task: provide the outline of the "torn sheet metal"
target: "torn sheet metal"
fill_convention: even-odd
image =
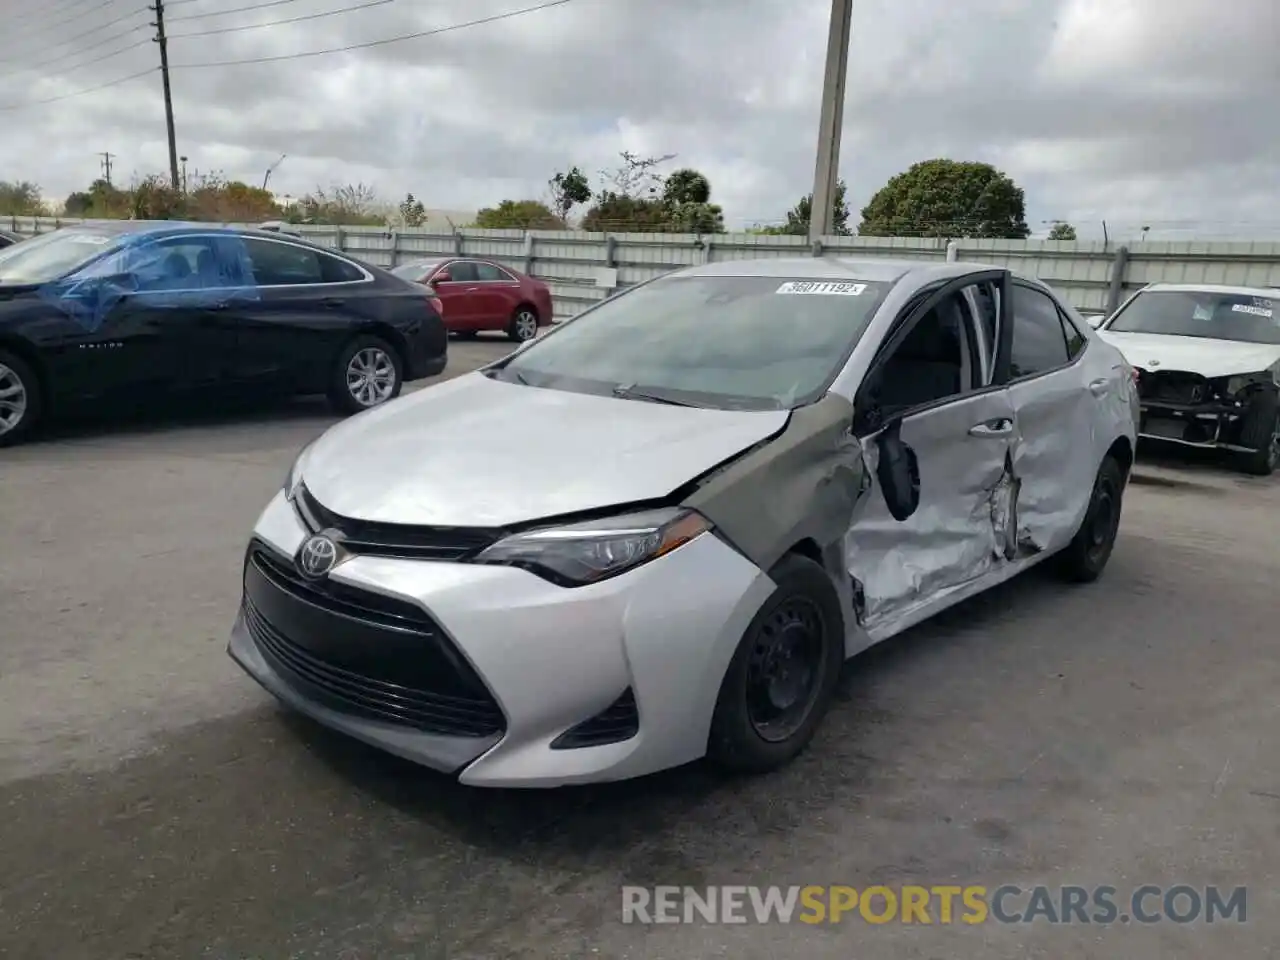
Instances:
[[[37,295],[59,307],[88,332],[100,330],[113,310],[129,297],[141,296],[140,303],[151,309],[212,307],[231,298],[249,302],[261,298],[246,244],[237,234],[212,231],[206,234],[181,235],[144,233],[109,236],[89,233],[68,235],[63,242],[84,244],[87,257],[96,246],[101,248],[100,254],[66,278],[42,285]]]

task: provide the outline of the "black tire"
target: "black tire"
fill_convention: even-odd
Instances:
[[[510,340],[517,342],[524,342],[536,338],[540,320],[537,311],[534,307],[528,304],[520,304],[513,313],[507,328],[507,335]]]
[[[33,369],[24,360],[8,351],[0,350],[0,392],[9,393],[13,391],[12,396],[0,398],[4,405],[0,412],[1,423],[0,428],[0,447],[12,446],[24,441],[42,418],[44,410],[41,384]],[[9,404],[16,402],[20,395],[22,407],[20,412]]]
[[[1107,455],[1103,460],[1098,472],[1084,520],[1072,541],[1056,558],[1059,573],[1067,580],[1078,583],[1094,582],[1101,575],[1112,553],[1120,523],[1125,477],[1124,469],[1114,456]]]
[[[736,772],[763,773],[786,765],[806,748],[831,703],[844,659],[844,621],[838,596],[825,570],[817,562],[789,553],[770,572],[777,587],[746,630],[725,674],[717,700],[707,748],[708,758],[718,766]],[[777,703],[763,704],[758,699],[759,668],[762,664],[762,647],[775,642],[789,630],[809,648],[808,683],[801,682],[803,700],[780,729],[763,730],[761,707],[777,707]],[[818,630],[804,630],[788,618],[810,619]]]
[[[335,411],[344,415],[349,415],[373,408],[398,397],[403,385],[403,362],[398,351],[382,338],[371,335],[362,335],[349,342],[339,354],[330,376],[328,399]],[[376,372],[386,369],[376,358],[383,357],[390,365],[386,377],[376,376],[376,390],[366,391],[365,395],[377,395],[373,402],[362,402],[349,374],[356,375],[353,369],[357,356],[373,362]]]
[[[1238,465],[1243,472],[1257,476],[1271,476],[1280,464],[1280,399],[1275,392],[1260,392],[1252,399],[1244,417],[1239,440],[1240,445],[1253,448],[1252,452],[1238,454]]]

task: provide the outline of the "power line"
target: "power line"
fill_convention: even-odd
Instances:
[[[70,58],[79,56],[136,33],[145,27],[142,23],[127,30],[105,38],[80,50],[70,52],[36,64],[7,71],[0,76],[5,77],[28,72],[37,69],[45,70],[49,67],[63,62]],[[61,74],[107,59],[136,48],[150,42],[148,38],[142,38],[134,43],[87,61],[67,66],[55,71]]]
[[[353,12],[394,2],[394,0],[366,0],[364,2],[337,9],[267,22],[221,28],[171,35],[168,39],[175,40],[209,36],[291,24],[320,19]]]
[[[206,19],[277,7],[298,2],[298,0],[267,0],[267,2],[258,3],[215,12],[192,14],[169,18],[169,23]],[[170,6],[177,5],[171,2]]]
[[[94,34],[139,15],[145,11],[141,9],[136,9],[89,29],[60,40],[54,43],[51,48],[52,49],[69,45],[80,39]],[[27,45],[28,41],[24,39],[23,46]]]
[[[10,39],[16,36],[36,36],[72,22],[78,21],[92,14],[97,10],[104,9],[119,1],[117,0],[99,0],[96,6],[88,10],[83,10],[61,20],[49,22],[38,28],[33,32],[20,30],[16,31],[6,30],[6,39]],[[20,19],[10,20],[8,26],[19,23]],[[86,0],[74,0],[73,5],[82,4]],[[47,9],[39,12],[49,14],[52,10]],[[73,8],[65,7],[64,12]]]
[[[156,68],[152,67],[145,70],[98,85],[58,96],[15,104],[6,104],[0,105],[0,112],[5,112],[21,110],[29,107],[40,106],[59,102],[113,87],[148,75],[156,72]]]
[[[248,65],[302,59],[372,48],[396,43],[425,38],[459,30],[488,24],[568,4],[574,0],[550,0],[533,6],[460,23],[378,40],[301,53],[235,60],[174,65],[176,69],[191,69]]]

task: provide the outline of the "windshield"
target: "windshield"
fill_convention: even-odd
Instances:
[[[609,300],[512,357],[495,375],[531,385],[723,409],[788,409],[820,398],[862,334],[891,284],[847,281],[788,280],[784,277],[673,277],[652,282]]]
[[[417,281],[422,279],[443,261],[439,259],[425,259],[412,261],[398,266],[390,271],[396,276],[411,281]]]
[[[1146,291],[1136,295],[1105,328],[1108,332],[1157,334],[1271,344],[1280,344],[1280,326],[1277,322],[1276,299],[1240,294],[1203,291]]]
[[[60,279],[105,251],[116,241],[117,237],[96,233],[58,230],[0,250],[0,283],[27,284],[45,283]]]

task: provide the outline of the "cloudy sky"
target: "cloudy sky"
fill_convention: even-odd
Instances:
[[[298,55],[432,30],[532,6],[535,0],[168,0],[167,12],[178,145],[191,167],[257,182],[282,153],[271,188],[296,195],[320,185],[364,181],[392,201],[413,190],[429,207],[469,211],[508,197],[542,197],[548,176],[575,163],[592,174],[615,165],[619,150],[668,155],[707,173],[732,225],[778,222],[812,183],[818,105],[829,11],[829,0],[569,0],[549,9],[427,36],[321,56]],[[1145,224],[1153,237],[1280,236],[1280,4],[1272,0],[856,0],[841,165],[855,211],[891,175],[916,161],[938,156],[994,162],[1025,188],[1033,230],[1065,218],[1086,234],[1136,235]],[[33,179],[55,200],[99,175],[101,150],[114,153],[115,179],[167,169],[163,100],[146,0],[0,0],[0,180]],[[139,78],[90,90],[151,69]]]

